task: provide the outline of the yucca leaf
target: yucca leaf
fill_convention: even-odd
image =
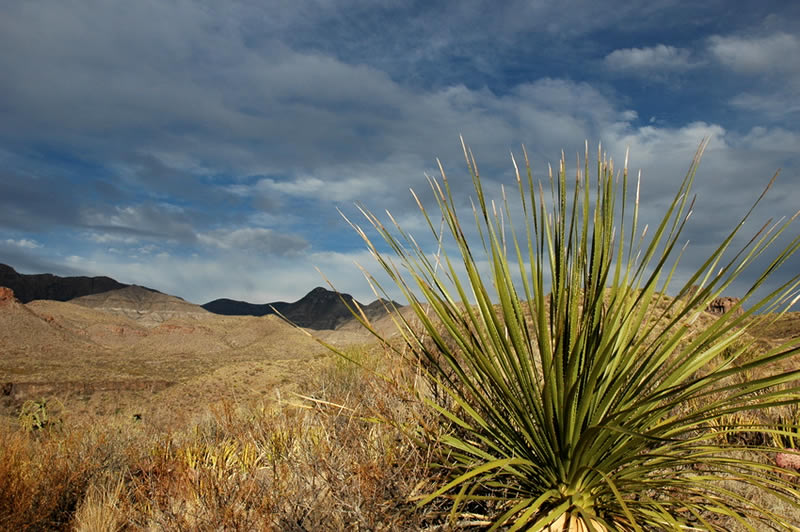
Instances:
[[[767,462],[775,450],[754,445],[732,446],[722,442],[726,436],[757,430],[768,437],[789,432],[777,425],[745,423],[711,430],[721,419],[798,403],[800,370],[780,371],[781,364],[800,353],[800,339],[754,354],[757,344],[747,329],[776,319],[796,302],[800,273],[759,297],[755,295],[800,247],[800,235],[790,239],[755,277],[735,312],[712,319],[700,318],[708,302],[721,294],[784,236],[799,213],[777,223],[767,222],[737,249],[730,249],[775,180],[774,176],[744,216],[672,298],[667,295],[687,245],[679,245],[695,204],[691,191],[707,141],[702,142],[665,212],[652,228],[639,229],[641,171],[630,194],[627,155],[620,176],[598,146],[596,179],[590,179],[588,143],[573,179],[568,179],[564,154],[556,169],[548,167],[549,195],[535,179],[527,153],[523,147],[524,173],[512,153],[519,211],[502,188],[500,203],[486,196],[473,152],[461,141],[476,200],[472,205],[478,244],[472,245],[457,213],[453,190],[439,161],[440,179],[428,178],[440,215],[431,216],[417,196],[413,195],[439,250],[433,257],[394,221],[388,227],[364,208],[362,213],[388,245],[398,263],[380,253],[364,231],[353,225],[372,253],[408,300],[421,326],[415,329],[404,316],[395,316],[403,343],[424,365],[422,372],[437,389],[444,390],[444,401],[421,397],[451,429],[440,440],[443,463],[453,475],[420,503],[450,497],[454,519],[467,502],[495,504],[494,528],[544,530],[559,519],[581,521],[589,529],[717,529],[720,517],[750,529],[768,522],[788,529],[789,520],[723,483],[748,485],[778,500],[790,501],[799,492]],[[741,449],[762,456],[761,461],[741,457]],[[488,264],[488,274],[479,267],[479,259]]]

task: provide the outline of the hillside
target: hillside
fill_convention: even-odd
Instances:
[[[69,277],[61,277],[50,274],[20,274],[8,265],[0,264],[0,286],[8,287],[13,291],[20,302],[25,303],[39,299],[44,299],[60,301],[64,301],[91,294],[95,294],[118,289],[128,286],[108,277],[87,277],[83,276]]]
[[[0,385],[0,414],[13,416],[25,401],[48,397],[58,398],[70,416],[101,416],[132,411],[156,424],[168,423],[177,418],[187,420],[215,403],[227,399],[273,397],[278,389],[294,386],[313,374],[318,360],[330,353],[307,335],[275,316],[253,317],[232,317],[215,315],[177,298],[147,291],[137,287],[129,287],[100,297],[91,296],[80,301],[65,302],[39,300],[24,304],[15,299],[9,289],[3,288],[0,297]],[[366,335],[348,336],[357,343],[364,343]]]
[[[178,297],[168,295],[146,287],[123,284],[109,277],[61,277],[51,274],[21,274],[8,265],[0,264],[0,285],[11,289],[20,303],[27,303],[37,300],[71,301],[79,305],[127,317],[150,327],[177,317],[201,318],[209,313],[226,316],[265,316],[279,313],[295,325],[316,330],[333,330],[344,326],[359,327],[344,301],[353,306],[356,302],[371,321],[386,316],[384,303],[378,300],[366,305],[356,301],[352,296],[317,287],[295,302],[278,301],[269,303],[257,304],[225,298],[214,300],[201,306],[189,303]],[[397,302],[389,302],[398,307]]]
[[[142,287],[134,285],[106,292],[79,297],[71,300],[71,303],[105,312],[120,315],[150,326],[175,318],[202,318],[210,313],[198,305],[191,304],[180,298],[168,295]]]

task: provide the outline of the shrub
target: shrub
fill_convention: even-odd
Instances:
[[[639,180],[632,194],[626,162],[620,176],[612,162],[598,151],[596,182],[591,184],[588,148],[572,185],[563,156],[557,172],[549,171],[550,190],[535,184],[526,153],[523,173],[513,159],[520,204],[511,203],[503,189],[501,202],[487,200],[471,150],[463,148],[478,200],[473,206],[479,248],[468,238],[443,169],[440,180],[429,178],[446,230],[439,234],[439,216],[432,217],[417,198],[420,210],[441,250],[433,257],[395,223],[389,227],[365,208],[362,212],[400,260],[395,261],[381,253],[364,230],[352,224],[387,273],[404,294],[422,326],[415,328],[401,313],[394,313],[406,346],[421,362],[431,389],[444,389],[447,400],[423,399],[453,427],[442,440],[441,463],[450,473],[449,479],[420,503],[444,497],[452,501],[452,516],[486,514],[495,528],[543,530],[604,530],[725,529],[733,523],[750,529],[768,527],[791,529],[790,518],[778,514],[769,500],[795,505],[800,494],[791,481],[798,473],[771,465],[776,449],[744,437],[753,430],[746,413],[798,403],[800,370],[775,369],[799,351],[800,339],[757,354],[747,352],[754,340],[746,340],[745,331],[776,319],[790,307],[800,276],[793,277],[763,297],[753,295],[800,246],[800,237],[794,238],[771,259],[738,305],[744,312],[730,312],[709,321],[702,311],[786,231],[793,219],[761,228],[741,249],[730,249],[753,208],[672,298],[665,298],[682,253],[678,244],[692,208],[690,192],[705,140],[657,227],[639,232]],[[760,428],[766,434],[792,436],[791,428],[775,425]],[[368,276],[377,295],[387,295],[372,276]],[[763,496],[753,498],[742,494],[754,488]],[[483,257],[488,261],[488,274],[480,270]]]
[[[0,530],[68,530],[73,515],[90,483],[111,465],[96,441],[85,442],[73,437],[55,433],[36,436],[26,431],[0,432]]]

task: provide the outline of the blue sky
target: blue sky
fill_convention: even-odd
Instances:
[[[792,214],[800,205],[800,8],[798,2],[751,2],[654,0],[646,2],[540,1],[477,2],[301,1],[67,1],[4,1],[0,40],[0,261],[26,273],[109,275],[121,281],[146,285],[200,304],[223,296],[255,302],[295,300],[322,282],[317,266],[341,289],[369,301],[373,297],[353,261],[374,269],[365,248],[336,211],[351,213],[356,200],[379,212],[387,208],[411,231],[424,229],[407,189],[426,190],[425,173],[434,173],[438,156],[455,186],[458,201],[468,206],[470,186],[460,149],[460,133],[469,143],[490,186],[512,180],[509,152],[525,143],[539,178],[564,148],[571,162],[587,140],[620,162],[630,146],[630,167],[643,170],[642,199],[645,218],[656,216],[679,183],[701,138],[713,137],[697,179],[698,207],[685,236],[691,241],[685,262],[688,269],[732,226],[778,168],[783,168],[778,184],[756,214],[758,219]],[[746,288],[747,274],[733,292]]]

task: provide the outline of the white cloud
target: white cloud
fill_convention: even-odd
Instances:
[[[302,238],[296,235],[279,233],[271,229],[250,227],[231,230],[216,230],[212,232],[198,234],[198,239],[202,244],[224,250],[236,250],[246,252],[252,252],[270,255],[295,255],[308,248],[308,243]]]
[[[761,37],[720,36],[716,35],[709,38],[709,49],[713,56],[724,65],[738,72],[753,74],[761,73],[772,74],[789,72],[795,74],[800,73],[800,63],[797,59],[800,55],[800,40],[796,36],[784,33]]]
[[[325,280],[316,268],[332,281],[339,291],[352,294],[361,301],[370,302],[374,297],[365,279],[355,265],[356,261],[371,270],[385,287],[390,287],[390,282],[380,273],[369,252],[360,250],[352,253],[326,252],[305,254],[301,257],[274,257],[270,258],[227,255],[182,256],[161,254],[139,259],[101,253],[67,257],[67,263],[88,275],[108,275],[121,282],[139,284],[181,297],[193,303],[201,304],[222,297],[261,303],[277,301],[295,301],[316,286],[327,286]],[[401,297],[396,289],[389,293],[394,298]]]
[[[132,238],[145,237],[156,237],[192,241],[195,237],[194,230],[189,218],[181,207],[165,203],[148,203],[139,205],[117,206],[104,210],[93,208],[84,209],[81,214],[83,225],[98,229],[96,238],[107,241],[114,238],[124,242]],[[113,234],[119,236],[109,236]]]
[[[117,234],[104,232],[87,232],[87,238],[93,242],[100,244],[117,243],[131,245],[138,243],[140,239],[134,236]]]
[[[798,150],[800,147],[800,133],[795,132],[782,128],[767,128],[762,126],[758,126],[753,128],[742,137],[739,143],[751,150],[763,153],[780,152],[800,157]]]
[[[799,112],[800,112],[800,98],[796,92],[783,90],[775,93],[771,93],[767,92],[758,94],[746,92],[737,95],[730,99],[730,104],[734,107],[745,110],[761,113],[772,119],[786,119]]]
[[[604,58],[604,63],[612,70],[634,74],[651,76],[655,74],[671,72],[684,72],[700,65],[696,62],[691,61],[691,52],[687,49],[661,44],[651,47],[616,49]]]
[[[27,249],[34,249],[41,248],[42,244],[32,239],[23,239],[6,239],[5,242],[6,244],[17,247]]]
[[[367,251],[342,252],[310,249],[299,240],[280,241],[284,236],[274,230],[252,227],[199,232],[198,238],[208,249],[194,256],[166,255],[153,248],[149,254],[115,256],[101,251],[67,259],[70,266],[92,275],[109,275],[123,282],[142,284],[201,304],[222,296],[259,303],[280,300],[293,301],[324,281],[314,267],[318,267],[340,290],[351,293],[363,301],[371,301],[373,296],[354,262],[358,262],[377,275],[380,270]],[[643,169],[641,223],[652,223],[654,217],[660,214],[684,175],[694,151],[703,137],[714,137],[698,173],[695,189],[698,195],[697,211],[684,236],[693,242],[684,263],[689,265],[738,222],[743,210],[760,192],[786,152],[797,139],[796,133],[778,128],[754,128],[745,135],[737,135],[717,124],[697,122],[674,128],[619,125],[619,114],[600,106],[599,113],[607,118],[598,122],[605,149],[620,164],[626,148],[631,147],[631,170]],[[772,215],[791,214],[796,207],[780,182],[756,216],[758,223]],[[433,253],[435,247],[420,216],[409,211],[395,212],[401,224]],[[507,170],[484,182],[490,194],[497,194],[495,182],[512,183],[511,166],[507,153],[493,154],[484,144],[476,143],[478,163],[482,167],[482,154],[502,159],[501,165]],[[458,194],[467,194],[470,187],[461,158],[442,161]],[[543,177],[546,162],[556,162],[559,153],[547,141],[544,155],[534,162],[535,178]],[[386,182],[383,195],[409,197],[406,184]],[[563,141],[561,128],[570,116],[564,114],[554,125],[556,140]],[[568,165],[575,164],[569,150],[583,147],[573,140],[563,146],[568,152]],[[240,253],[241,248],[271,250],[270,254]],[[381,198],[366,201],[368,207],[380,211]],[[540,86],[538,98],[555,97],[557,91],[544,91]],[[294,253],[278,253],[285,246],[297,246]],[[357,245],[360,239],[353,232],[349,245]],[[731,288],[732,295],[743,293],[740,285]],[[423,199],[435,216],[435,205]],[[463,211],[465,225],[469,226],[469,213]],[[379,275],[385,287],[392,285]],[[579,120],[566,128],[578,127]],[[400,298],[395,289],[391,297]],[[595,94],[587,89],[585,97]]]
[[[335,165],[318,169],[312,174],[303,174],[294,179],[277,180],[270,178],[263,178],[247,191],[248,195],[254,194],[268,196],[278,193],[301,198],[312,198],[325,201],[340,202],[349,202],[377,197],[385,193],[387,184],[420,180],[428,166],[419,157],[399,154],[392,154],[384,160],[372,164],[358,163]],[[237,193],[241,193],[241,186],[237,186]]]
[[[736,73],[750,77],[757,85],[757,90],[744,91],[732,97],[729,102],[733,107],[761,114],[770,120],[781,121],[793,120],[795,115],[800,111],[800,59],[800,38],[786,33],[778,33],[771,35],[758,37],[726,36],[715,35],[709,38],[708,43],[709,52],[720,64]]]

